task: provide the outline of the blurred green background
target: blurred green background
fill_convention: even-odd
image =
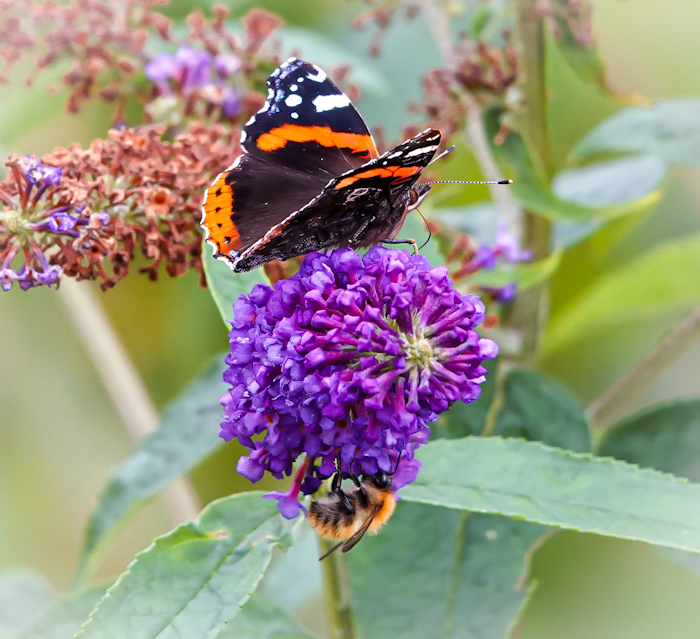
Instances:
[[[24,567],[41,570],[58,591],[72,583],[85,523],[108,473],[127,453],[132,445],[107,394],[103,390],[55,291],[37,289],[24,293],[15,288],[0,298],[0,569]],[[535,555],[533,566],[538,585],[522,627],[522,637],[541,639],[695,637],[700,636],[700,577],[667,562],[648,546],[572,533],[553,535]],[[420,99],[419,76],[440,60],[422,20],[395,21],[384,42],[382,55],[374,60],[366,54],[369,34],[349,28],[349,20],[367,7],[362,3],[322,0],[234,3],[233,14],[240,15],[252,6],[262,6],[283,15],[289,25],[282,53],[296,52],[323,66],[348,61],[364,91],[358,107],[371,125],[381,124],[393,139],[409,118],[405,103]],[[207,292],[199,289],[194,275],[153,284],[135,272],[100,299],[159,408],[172,398],[212,355],[226,348],[226,331]],[[695,0],[641,0],[637,3],[598,0],[595,10],[595,35],[613,87],[624,94],[638,93],[653,99],[676,96],[700,96],[700,78],[695,61],[700,59],[700,4]],[[626,223],[635,228],[620,240],[617,227],[604,230],[567,253],[552,285],[551,320],[606,272],[630,262],[655,245],[700,230],[700,184],[695,170],[673,169],[663,199],[648,213]],[[586,403],[642,356],[684,314],[681,309],[620,325],[601,325],[601,331],[544,356],[540,367],[562,379]],[[103,107],[91,105],[79,119],[65,114],[40,83],[34,88],[4,87],[0,100],[0,148],[5,152],[44,154],[53,147],[103,136],[107,121]],[[568,149],[591,127],[623,105],[579,81],[550,46],[549,66],[551,135],[557,168],[565,167]],[[135,553],[171,526],[159,501],[144,509],[123,531],[101,570],[104,576],[117,576]],[[695,345],[628,407],[626,412],[673,397],[698,396],[700,345]],[[193,473],[202,501],[247,488],[248,483],[235,475],[235,460],[240,451],[233,443]],[[180,2],[167,9],[173,17],[181,16],[197,4]],[[486,197],[485,190],[466,193],[475,202]]]

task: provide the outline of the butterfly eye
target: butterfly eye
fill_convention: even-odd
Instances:
[[[409,189],[409,206],[413,206],[414,205],[419,201],[419,197],[420,197],[417,192],[413,189]]]

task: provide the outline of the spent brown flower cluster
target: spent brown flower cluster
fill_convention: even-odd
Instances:
[[[404,17],[411,20],[420,12],[420,2],[408,0],[365,0],[366,4],[373,5],[369,9],[354,18],[352,24],[355,28],[363,29],[372,24],[375,29],[370,38],[369,51],[371,55],[376,56],[381,53],[381,46],[393,19],[399,11],[403,10]]]
[[[148,263],[139,270],[155,281],[162,267],[169,276],[178,276],[193,268],[201,274],[201,237],[198,227],[204,191],[215,175],[240,152],[238,131],[218,123],[207,125],[199,123],[191,125],[171,141],[162,138],[166,128],[159,124],[136,129],[111,130],[106,140],[95,140],[86,150],[76,144],[67,148],[58,148],[41,159],[42,165],[61,168],[61,181],[46,194],[53,204],[53,211],[58,206],[72,216],[71,235],[51,235],[52,247],[42,246],[51,264],[60,267],[64,276],[101,280],[102,289],[108,289],[128,273],[130,264],[138,247]],[[9,177],[0,186],[10,199],[18,195],[18,183]]]
[[[69,111],[76,113],[90,100],[98,96],[107,101],[121,104],[135,89],[133,76],[143,65],[146,55],[144,49],[150,33],[154,33],[164,40],[169,40],[170,20],[153,9],[160,5],[167,4],[167,0],[73,0],[60,4],[54,0],[3,0],[0,4],[0,61],[4,68],[0,68],[0,78],[6,81],[8,68],[25,55],[33,55],[37,71],[48,68],[64,58],[70,60],[71,65],[60,81],[70,92],[67,103]]]

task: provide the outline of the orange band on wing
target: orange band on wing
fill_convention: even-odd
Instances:
[[[227,255],[240,247],[240,234],[232,220],[233,210],[233,193],[231,187],[225,181],[227,174],[223,172],[207,191],[202,223],[209,232],[208,240],[215,244],[220,254]]]
[[[421,171],[423,167],[414,166],[410,167],[378,168],[371,169],[343,179],[339,183],[335,185],[334,189],[338,190],[351,185],[360,180],[375,177],[394,177],[399,179],[410,177]]]
[[[286,124],[261,135],[257,141],[258,148],[264,151],[274,151],[285,147],[288,142],[316,142],[325,147],[333,147],[346,148],[357,154],[365,154],[372,158],[378,157],[378,151],[370,135],[353,133],[337,132],[328,127],[314,126],[307,127],[298,125]]]

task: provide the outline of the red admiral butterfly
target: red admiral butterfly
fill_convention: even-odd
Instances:
[[[248,121],[241,135],[242,153],[227,170],[220,174],[206,193],[201,224],[217,258],[224,259],[235,272],[247,271],[271,260],[283,260],[332,246],[357,248],[391,241],[399,230],[407,213],[418,206],[431,188],[428,184],[414,184],[437,151],[441,136],[440,131],[428,129],[380,156],[365,123],[348,99],[320,68],[292,57],[274,71],[267,81],[269,93],[263,108]]]

